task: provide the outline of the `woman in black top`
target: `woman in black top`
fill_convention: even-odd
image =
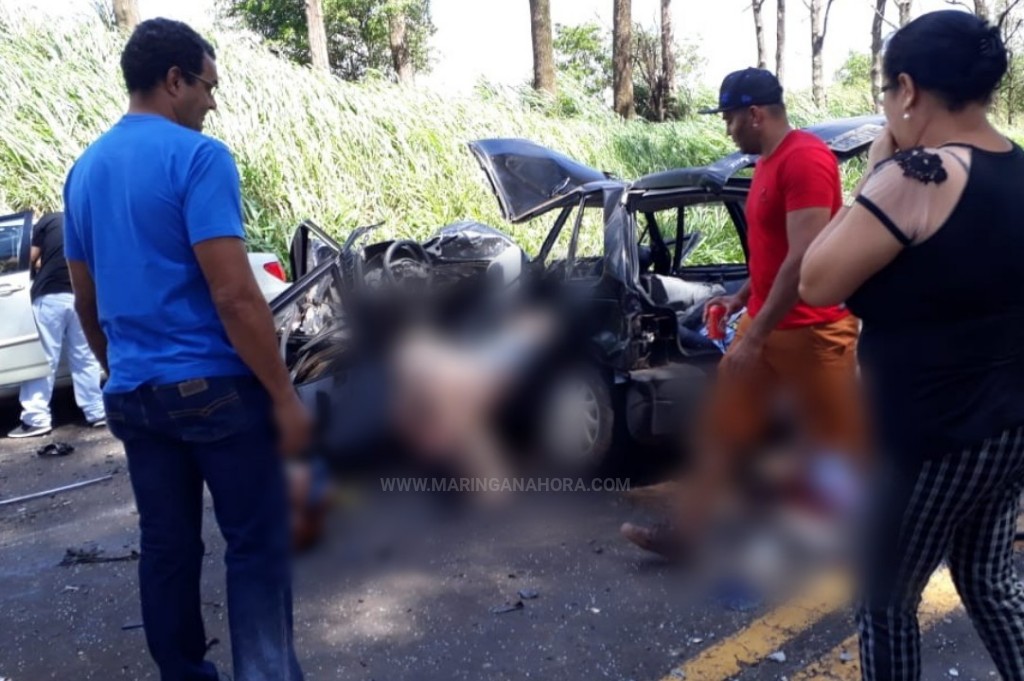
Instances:
[[[919,634],[916,613],[923,587],[944,559],[970,616],[1004,679],[1024,680],[1024,589],[1015,577],[1012,548],[1019,500],[1024,484],[1024,218],[1024,151],[993,129],[986,116],[992,95],[1007,70],[1007,55],[998,31],[971,14],[951,10],[926,14],[895,33],[883,54],[884,109],[888,124],[869,152],[869,171],[854,192],[854,204],[840,212],[808,250],[802,268],[801,296],[814,306],[845,302],[864,321],[858,352],[883,466],[879,500],[874,504],[858,616],[864,679],[920,679]]]

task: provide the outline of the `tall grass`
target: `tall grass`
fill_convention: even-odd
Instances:
[[[208,133],[224,140],[235,153],[240,170],[248,230],[257,246],[283,250],[293,225],[307,216],[341,235],[360,224],[384,221],[386,234],[420,238],[442,225],[466,217],[501,225],[497,205],[465,143],[473,139],[498,136],[527,137],[616,175],[630,177],[675,166],[706,162],[730,149],[719,122],[698,121],[664,125],[620,121],[594,105],[569,120],[552,115],[559,102],[527,101],[516,91],[480,87],[474,94],[456,96],[380,83],[353,85],[277,58],[243,34],[214,31],[221,80],[217,111],[208,118]],[[125,36],[96,22],[39,22],[19,15],[3,17],[0,45],[0,69],[9,76],[0,103],[0,202],[9,208],[31,206],[47,209],[58,206],[64,176],[78,154],[122,114],[126,101],[117,61]],[[541,225],[525,225],[511,230],[528,248],[536,248],[544,235]]]
[[[523,137],[548,145],[583,162],[626,178],[668,168],[709,162],[732,150],[717,117],[657,125],[638,121],[623,123],[599,104],[571,91],[553,99],[481,85],[473,94],[453,95],[380,83],[350,84],[280,59],[243,33],[217,29],[208,34],[217,47],[221,84],[218,110],[208,118],[208,133],[224,140],[235,154],[240,170],[247,225],[255,247],[284,251],[293,225],[308,217],[341,236],[359,224],[385,222],[385,235],[421,238],[444,224],[467,217],[503,227],[495,200],[465,144],[472,139],[500,136]],[[0,16],[0,68],[7,77],[0,101],[0,203],[9,208],[31,207],[58,208],[64,176],[79,152],[120,117],[127,103],[117,61],[126,36],[94,20],[33,19],[19,12]],[[529,251],[537,251],[550,220],[509,229]],[[834,116],[863,111],[856,97],[833,98]],[[820,118],[799,96],[792,110],[799,123]],[[724,231],[706,235],[708,242],[730,238]]]

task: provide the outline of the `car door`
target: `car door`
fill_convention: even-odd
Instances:
[[[16,384],[46,375],[48,371],[48,363],[40,342],[31,307],[30,292],[29,254],[31,241],[32,213],[26,212],[0,217],[0,387]]]
[[[342,250],[342,246],[313,222],[306,220],[297,226],[294,230],[290,246],[289,257],[292,279],[296,283],[309,272],[315,269],[323,262],[337,256]]]

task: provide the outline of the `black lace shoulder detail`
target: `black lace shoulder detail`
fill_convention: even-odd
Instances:
[[[937,153],[926,151],[922,148],[915,148],[896,153],[892,159],[903,171],[904,176],[912,178],[926,184],[932,183],[941,184],[948,179],[948,174],[943,165],[942,159]]]

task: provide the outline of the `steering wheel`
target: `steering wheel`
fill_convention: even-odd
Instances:
[[[385,279],[391,284],[397,286],[401,284],[402,279],[408,278],[408,274],[402,275],[396,273],[396,269],[407,269],[417,271],[420,277],[426,280],[427,287],[431,283],[433,266],[428,255],[420,243],[412,240],[397,240],[390,244],[385,253],[382,262],[382,267]],[[407,257],[398,258],[394,257],[401,251],[406,251]]]

